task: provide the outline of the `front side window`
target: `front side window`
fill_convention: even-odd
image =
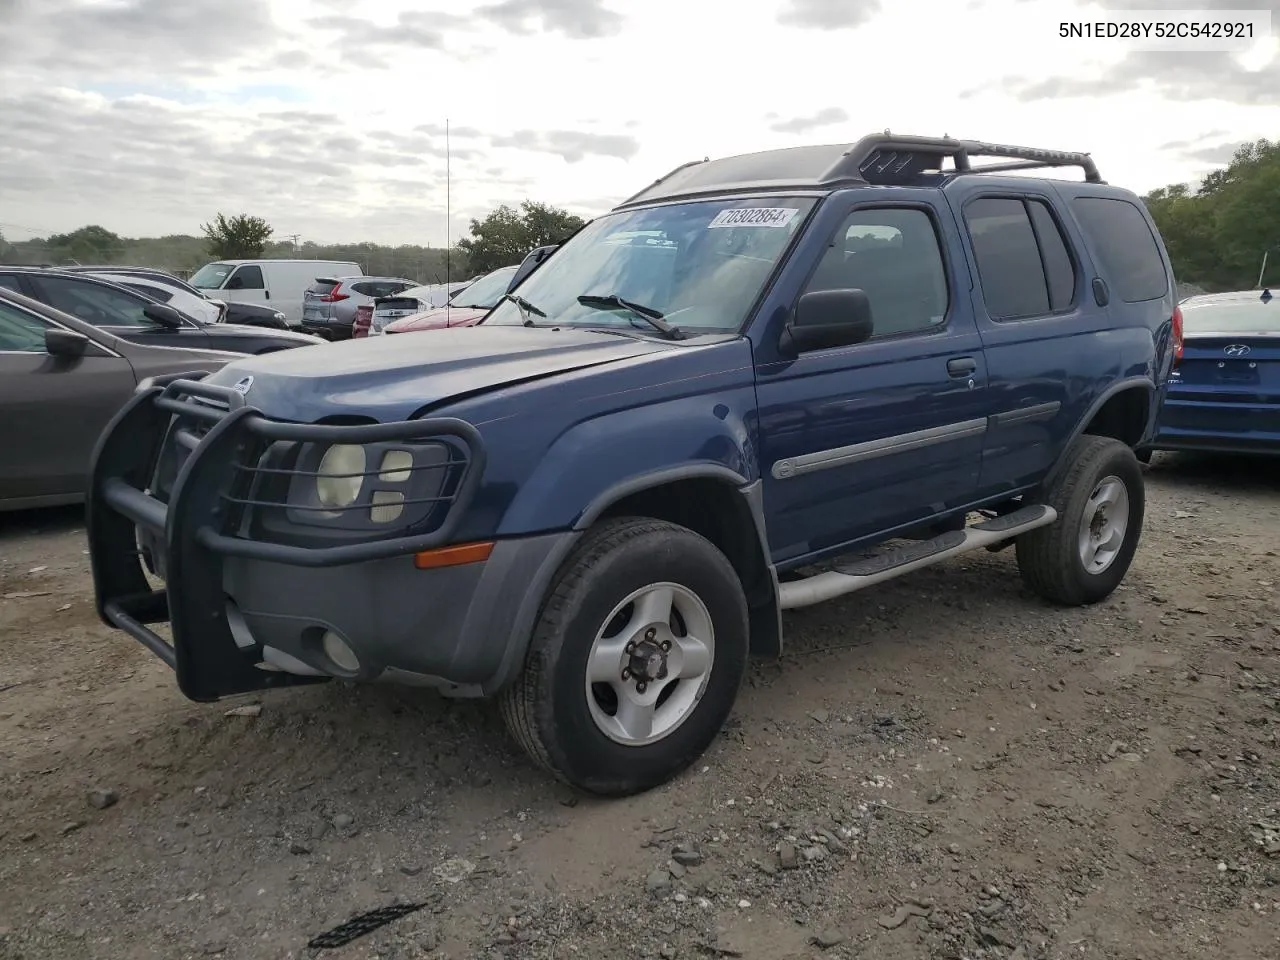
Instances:
[[[48,324],[34,316],[0,301],[0,352],[45,353],[45,332]]]
[[[806,286],[805,292],[840,289],[860,289],[869,297],[874,339],[929,330],[944,323],[949,303],[946,269],[937,232],[932,217],[921,209],[903,207],[862,208],[853,212],[837,231],[820,264]]]
[[[173,294],[158,287],[151,287],[143,284],[123,283],[122,285],[154,300],[161,303],[167,303],[173,298]]]
[[[618,298],[657,314],[667,323],[689,334],[734,333],[741,329],[764,286],[816,202],[812,198],[778,197],[684,202],[605,215],[582,229],[516,289],[520,300],[538,311],[509,300],[501,303],[484,321],[486,325],[538,324],[657,332],[651,325],[610,298]],[[470,299],[470,290],[459,296],[459,301]]]
[[[255,265],[244,265],[239,267],[227,283],[227,289],[250,289],[255,290],[264,289],[263,275],[261,268]]]

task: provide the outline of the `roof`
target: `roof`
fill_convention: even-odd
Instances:
[[[327,264],[356,264],[357,261],[320,259],[290,258],[265,258],[231,259],[210,260],[211,263],[221,263],[235,265],[271,263]]]
[[[882,184],[906,185],[919,182],[924,175],[943,173],[957,175],[1072,166],[1081,168],[1088,182],[1103,183],[1090,154],[1021,146],[992,144],[979,141],[893,135],[888,132],[866,136],[852,144],[832,144],[784,148],[683,164],[615,207],[620,209],[663,200],[750,191],[771,191],[783,189],[828,191],[843,186]],[[973,166],[969,161],[974,157],[996,157],[1010,162]]]

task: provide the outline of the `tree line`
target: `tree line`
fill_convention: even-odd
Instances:
[[[517,209],[502,205],[483,218],[470,221],[470,236],[449,249],[412,245],[389,246],[372,243],[328,244],[275,238],[273,228],[265,219],[245,214],[227,215],[220,213],[201,227],[202,236],[174,235],[152,238],[125,238],[99,225],[89,225],[64,234],[10,242],[0,235],[0,262],[61,266],[80,264],[124,264],[157,268],[185,277],[211,259],[288,258],[358,262],[366,276],[400,276],[421,283],[436,283],[467,278],[520,262],[532,248],[561,241],[583,225],[583,219],[550,205],[526,201]]]
[[[534,247],[562,241],[584,225],[583,219],[553,206],[525,200],[518,209],[505,205],[470,223],[469,235],[449,250],[416,245],[388,246],[370,243],[328,245],[277,239],[266,220],[245,214],[229,216],[220,213],[201,227],[202,236],[179,235],[138,239],[124,238],[96,224],[65,234],[8,243],[0,235],[0,261],[61,265],[75,263],[128,264],[155,267],[185,275],[211,259],[270,257],[356,261],[367,275],[401,276],[423,283],[462,279],[518,262]],[[1199,185],[1175,184],[1156,189],[1143,198],[1162,233],[1179,283],[1211,291],[1255,288],[1266,263],[1262,286],[1280,285],[1280,144],[1264,138],[1239,147],[1226,167],[1211,172]]]
[[[1260,286],[1280,285],[1280,143],[1263,139],[1239,146],[1228,165],[1211,173],[1196,188],[1181,183],[1160,188],[1143,197],[1164,238],[1178,281],[1197,285],[1210,292],[1258,288],[1265,258],[1266,267]]]

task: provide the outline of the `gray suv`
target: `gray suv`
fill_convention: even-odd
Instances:
[[[351,338],[353,322],[359,305],[372,304],[376,297],[394,296],[404,290],[417,285],[415,281],[403,278],[357,276],[353,277],[320,277],[304,292],[302,326],[303,331],[331,340],[342,340]]]

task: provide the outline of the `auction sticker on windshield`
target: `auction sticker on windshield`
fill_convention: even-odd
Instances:
[[[756,208],[737,208],[721,211],[708,225],[708,229],[747,226],[787,227],[800,209],[797,208]]]

